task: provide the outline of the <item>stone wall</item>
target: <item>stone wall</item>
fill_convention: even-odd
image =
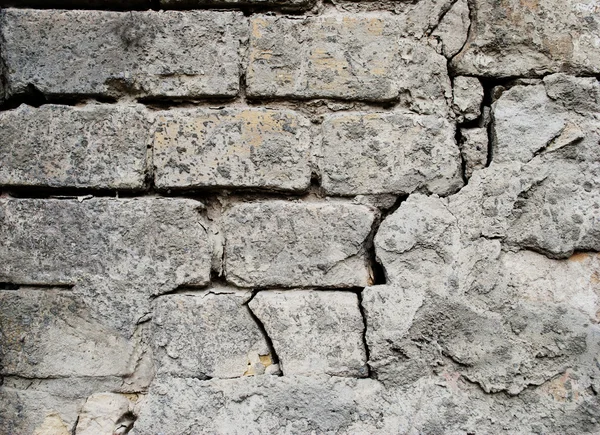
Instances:
[[[0,15],[1,92],[0,141],[0,433],[50,435],[258,433],[473,434],[599,434],[600,425],[600,1],[590,0],[5,0]]]

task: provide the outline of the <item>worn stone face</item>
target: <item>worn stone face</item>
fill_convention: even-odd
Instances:
[[[311,138],[309,134],[309,120],[290,111],[279,111],[259,109],[233,110],[219,110],[170,111],[158,113],[156,132],[154,136],[154,157],[156,186],[160,188],[208,187],[245,188],[256,188],[297,191],[306,189],[310,185],[311,170],[309,164]]]
[[[199,212],[202,208],[201,203],[192,200],[147,198],[121,200],[117,199],[95,198],[86,200],[0,199],[0,234],[4,242],[0,251],[0,281],[22,284],[74,284],[82,275],[98,275],[116,280],[160,284],[167,290],[181,284],[203,285],[209,281],[211,256],[204,221]]]
[[[378,114],[355,113],[334,115],[325,119],[322,130],[323,136],[321,167],[322,171],[322,186],[328,194],[338,195],[375,194],[385,193],[406,194],[419,189],[440,194],[449,194],[462,186],[459,152],[454,139],[454,128],[445,119],[432,115],[419,115],[398,113]]]
[[[260,291],[250,302],[249,307],[263,324],[280,359],[280,365],[284,375],[300,375],[325,374],[337,376],[366,377],[368,373],[365,351],[362,336],[364,327],[358,304],[358,296],[352,292],[307,290],[298,291]]]
[[[277,17],[262,17],[251,20],[250,54],[247,74],[248,94],[253,97],[333,98],[378,101],[395,100],[402,94],[405,102],[411,109],[426,113],[444,111],[450,88],[445,59],[428,46],[403,37],[404,33],[400,22],[390,18],[382,19],[367,15],[337,16],[296,20]]]
[[[134,421],[133,412],[133,403],[124,395],[112,393],[98,393],[89,397],[82,408],[77,422],[76,433],[84,435],[113,434],[119,428],[128,427],[128,417]]]
[[[465,163],[465,175],[467,179],[470,178],[474,171],[478,169],[483,169],[487,165],[489,145],[487,128],[464,128],[460,130],[460,138],[459,145],[462,158]]]
[[[538,1],[504,0],[499,2],[491,0],[476,0],[471,3],[473,8],[472,37],[466,44],[464,48],[453,60],[453,65],[459,74],[477,75],[498,77],[531,76],[539,76],[560,71],[583,75],[596,74],[600,73],[600,47],[598,33],[600,22],[600,7],[596,0],[564,0]]]
[[[469,28],[471,23],[469,9],[467,0],[458,0],[453,4],[449,10],[443,17],[431,35],[441,41],[443,54],[448,58],[455,56],[462,48],[467,40]]]
[[[150,142],[150,123],[140,106],[90,105],[79,108],[59,105],[44,105],[37,109],[26,105],[22,105],[17,109],[0,113],[0,185],[110,189],[140,189],[144,186],[146,173],[146,149]]]
[[[173,8],[195,8],[200,6],[219,7],[259,6],[273,8],[280,8],[283,10],[301,10],[310,8],[315,2],[311,0],[226,0],[160,0],[161,6],[166,9]]]
[[[481,106],[484,94],[483,88],[479,80],[474,77],[468,77],[460,76],[454,78],[453,87],[453,109],[458,118],[457,117],[458,122],[471,121],[477,119],[481,114]]]
[[[238,48],[240,39],[245,38],[245,21],[241,13],[200,11],[182,13],[176,11],[148,12],[63,11],[53,10],[4,9],[1,17],[3,45],[2,56],[6,66],[7,92],[8,96],[27,92],[30,85],[47,95],[105,95],[116,96],[129,93],[141,96],[184,98],[211,96],[235,96],[239,88]]]
[[[58,376],[123,376],[131,373],[130,362],[134,352],[134,344],[109,327],[100,324],[89,317],[89,310],[80,298],[73,298],[69,290],[47,289],[0,290],[1,311],[0,315],[3,342],[2,375],[16,375],[34,378]]]
[[[370,280],[364,245],[374,219],[373,211],[364,206],[341,203],[298,203],[282,201],[265,201],[237,205],[231,208],[224,218],[225,250],[225,276],[232,284],[243,287],[348,287],[366,285]]]
[[[267,344],[257,324],[254,320],[245,304],[252,295],[248,292],[237,292],[232,289],[218,289],[213,291],[209,290],[201,294],[179,295],[168,295],[158,298],[153,320],[154,326],[154,344],[159,373],[165,373],[175,376],[201,379],[214,378],[233,378],[256,373],[251,365],[255,353],[262,365],[262,371],[273,362]]]

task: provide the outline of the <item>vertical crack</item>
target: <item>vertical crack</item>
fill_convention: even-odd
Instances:
[[[367,371],[367,377],[373,377],[373,371],[370,365],[370,350],[367,341],[366,335],[368,326],[366,314],[363,305],[363,300],[362,293],[363,289],[359,289],[355,291],[358,299],[358,306],[360,314],[362,318],[363,324],[362,338],[363,346],[365,350],[366,363]]]
[[[273,364],[280,364],[280,360],[275,349],[272,341],[265,328],[263,323],[253,311],[250,307],[250,303],[258,293],[256,290],[252,292],[252,296],[244,303],[250,315],[258,327],[260,331],[264,338],[270,353]],[[282,376],[284,375],[281,365],[278,365]]]

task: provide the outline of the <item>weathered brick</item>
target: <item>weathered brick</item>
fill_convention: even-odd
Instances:
[[[280,97],[313,98],[325,97],[376,101],[395,100],[403,93],[406,103],[416,110],[429,112],[442,110],[446,105],[445,96],[451,94],[445,59],[429,46],[404,37],[400,20],[375,18],[371,15],[355,15],[300,19],[259,16],[251,21],[250,58],[247,76],[248,94],[253,97]]]
[[[597,0],[553,0],[537,1],[505,0],[501,2],[493,0],[475,0],[471,3],[473,20],[470,34],[474,36],[468,40],[464,48],[453,60],[453,65],[457,72],[462,74],[500,77],[529,76],[540,76],[553,72],[567,72],[579,75],[600,74],[600,41],[598,37],[598,28],[600,24],[600,5]]]
[[[7,93],[13,95],[27,91],[30,84],[45,94],[90,95],[119,95],[129,92],[141,96],[172,97],[233,96],[237,94],[239,86],[238,48],[240,39],[244,37],[246,30],[245,20],[241,13],[202,11],[128,12],[39,10],[21,9],[5,9],[1,14],[2,54],[6,67]]]
[[[253,363],[257,360],[262,364],[262,372],[272,361],[266,342],[259,328],[244,303],[248,301],[252,295],[248,292],[236,292],[230,289],[219,289],[193,295],[168,295],[159,297],[153,319],[154,327],[154,343],[158,372],[183,377],[204,378],[232,378],[256,373]]]
[[[23,105],[16,109],[0,113],[0,185],[93,188],[138,189],[144,187],[146,164],[146,149],[150,142],[150,124],[139,106],[97,105],[74,107],[55,105],[43,105],[38,109]]]
[[[305,190],[310,184],[311,170],[309,163],[310,137],[308,120],[288,110],[280,111],[257,109],[235,110],[198,110],[160,112],[157,117],[157,128],[154,138],[155,185],[160,188],[206,187],[257,188],[284,190]]]
[[[264,326],[276,352],[280,360],[280,365],[284,375],[302,375],[325,374],[336,376],[366,377],[368,373],[365,348],[362,339],[364,326],[358,304],[358,298],[355,293],[340,291],[308,290],[288,291],[260,291],[248,305]]]
[[[462,186],[460,153],[454,138],[454,127],[446,119],[431,115],[421,115],[397,113],[381,114],[352,113],[335,115],[327,118],[323,124],[323,139],[321,168],[322,172],[322,185],[326,192],[331,194],[348,195],[389,193],[404,194],[423,188],[436,194],[449,194]]]
[[[374,219],[373,211],[364,206],[336,203],[298,203],[282,201],[266,201],[237,205],[231,208],[224,217],[225,261],[226,278],[229,282],[242,287],[266,287],[271,286],[294,287],[348,287],[365,285],[370,281],[364,245]]]
[[[308,9],[314,4],[314,0],[160,0],[161,7],[166,9],[173,8],[192,8],[204,6],[215,7],[228,7],[251,6],[257,6],[263,8],[276,8],[284,10],[297,10]]]
[[[116,199],[96,198],[82,201],[51,199],[0,199],[0,237],[3,241],[0,251],[0,281],[27,284],[72,284],[83,275],[107,276],[117,280],[160,284],[170,288],[180,284],[207,284],[210,274],[210,256],[208,239],[203,220],[198,211],[203,205],[193,200],[151,198],[122,200]]]

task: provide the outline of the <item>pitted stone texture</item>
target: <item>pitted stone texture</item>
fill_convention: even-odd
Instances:
[[[78,412],[86,398],[75,399],[32,389],[15,389],[2,386],[0,390],[0,432],[4,434],[65,435],[73,434],[77,422]]]
[[[300,375],[327,374],[336,376],[365,377],[369,374],[366,364],[366,354],[362,338],[364,328],[357,295],[351,292],[307,290],[293,291],[260,291],[248,305],[264,326],[267,333],[280,360],[280,365],[284,375]]]
[[[305,190],[310,185],[311,171],[309,164],[310,145],[309,120],[289,110],[246,109],[204,110],[188,111],[173,110],[159,113],[156,118],[157,124],[154,140],[155,185],[160,188],[212,187],[239,188],[257,188],[296,191]]]
[[[35,108],[22,104],[18,109],[0,112],[0,185],[111,189],[140,189],[144,187],[146,167],[146,150],[150,142],[150,123],[140,106],[102,105],[92,105],[81,107],[64,106],[51,104]]]
[[[247,77],[248,95],[252,97],[335,98],[349,100],[387,101],[397,99],[402,93],[404,103],[414,110],[425,113],[437,113],[446,111],[446,99],[451,93],[445,58],[437,54],[433,48],[403,37],[401,22],[392,18],[376,18],[371,15],[354,14],[297,20],[278,17],[258,17],[251,20],[250,57]]]
[[[446,119],[433,115],[421,115],[397,113],[380,114],[355,113],[334,115],[325,119],[323,126],[322,160],[321,164],[323,189],[329,194],[346,195],[391,193],[396,194],[410,193],[416,190],[423,190],[443,195],[451,193],[459,189],[462,185],[460,156],[454,137],[454,127]]]
[[[255,6],[265,8],[275,8],[285,10],[304,10],[309,8],[314,4],[314,0],[160,0],[161,8],[166,9],[175,8],[173,9],[181,8],[185,9],[205,6],[214,7],[228,7]]]
[[[169,290],[180,284],[206,284],[210,277],[211,254],[204,220],[199,213],[203,204],[192,200],[151,198],[141,199],[117,199],[96,198],[82,200],[36,199],[0,199],[0,235],[4,242],[0,250],[0,281],[24,284],[72,284],[83,275],[95,275],[122,281],[156,284]]]
[[[460,138],[459,145],[461,152],[462,158],[465,163],[465,175],[468,180],[470,178],[475,170],[485,168],[488,160],[489,141],[487,128],[464,128],[460,130]]]
[[[453,79],[453,109],[458,118],[458,122],[460,123],[477,119],[481,114],[481,106],[484,95],[483,87],[478,79],[474,77],[468,77],[460,76]]]
[[[23,93],[31,86],[48,95],[106,95],[115,96],[130,93],[140,96],[183,98],[210,96],[235,96],[239,89],[239,41],[244,38],[247,31],[245,20],[241,13],[200,11],[127,12],[35,10],[27,9],[7,9],[2,11],[2,56],[6,66],[7,96]]]
[[[1,375],[16,375],[33,378],[76,376],[124,376],[132,373],[130,362],[134,353],[134,342],[130,341],[115,330],[90,318],[90,311],[80,298],[74,298],[70,291],[53,289],[25,289],[0,291],[0,311],[3,361]]]
[[[374,220],[374,213],[368,207],[343,203],[308,203],[277,201],[266,201],[235,205],[224,216],[225,252],[225,268],[227,281],[242,287],[344,287],[363,286],[369,283],[370,277],[364,245]]]
[[[473,19],[471,31],[472,37],[453,61],[453,65],[459,74],[500,77],[515,76],[541,76],[549,73],[561,71],[577,74],[598,74],[600,70],[600,38],[597,33],[600,22],[600,6],[596,0],[554,0],[538,1],[504,0],[500,2],[493,0],[474,0],[472,4]]]
[[[128,427],[129,420],[134,420],[133,413],[133,404],[125,395],[105,392],[92,395],[87,399],[80,412],[75,433],[79,435],[109,435],[125,433],[123,427]],[[115,432],[121,425],[121,432]]]
[[[120,10],[137,9],[149,9],[152,5],[152,0],[65,0],[7,0],[2,3],[4,7],[36,8],[69,9],[116,9]]]
[[[252,354],[257,354],[265,367],[272,364],[272,360],[265,339],[245,304],[251,296],[250,292],[238,292],[230,290],[210,290],[200,294],[190,294],[166,295],[158,298],[153,320],[154,326],[154,345],[158,372],[181,377],[191,377],[200,379],[241,377],[247,373],[251,364]]]
[[[433,32],[432,36],[439,39],[442,44],[442,52],[447,58],[451,58],[459,52],[467,40],[469,28],[471,23],[469,9],[467,0],[458,0],[452,6],[448,12],[443,17]]]
[[[423,433],[534,433],[540,430],[544,433],[594,434],[599,428],[600,407],[595,396],[585,389],[585,385],[576,379],[577,375],[568,373],[549,384],[545,391],[532,389],[522,393],[523,400],[512,399],[503,394],[489,395],[467,382],[450,367],[440,367],[438,375],[433,375],[404,388],[382,388],[381,383],[368,379],[353,379],[324,376],[300,376],[266,377],[202,381],[191,379],[159,377],[149,391],[147,402],[142,408],[131,435],[141,435],[165,432],[177,434],[210,433],[371,433],[379,434],[400,433],[412,434]],[[190,420],[190,413],[199,409],[203,410]]]

